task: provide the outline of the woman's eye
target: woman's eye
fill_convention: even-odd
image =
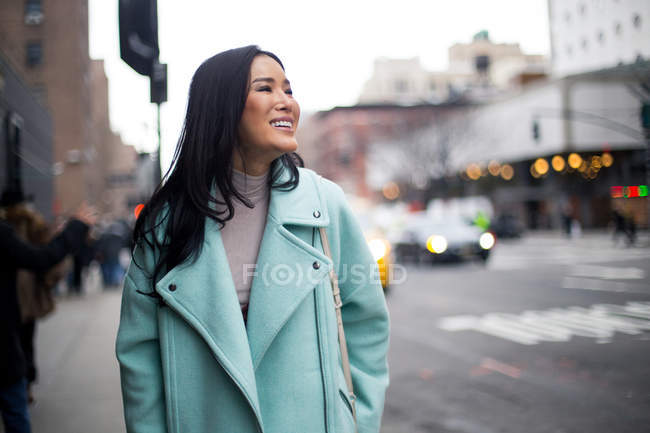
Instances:
[[[268,86],[264,86],[257,89],[259,91],[266,92],[270,92],[271,90],[272,89]]]

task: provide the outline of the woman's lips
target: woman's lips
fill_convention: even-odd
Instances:
[[[274,119],[274,120],[270,122],[271,126],[277,129],[288,131],[292,131],[293,129],[293,121],[291,120],[279,119]]]

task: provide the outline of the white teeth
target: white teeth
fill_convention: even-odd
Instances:
[[[287,127],[291,128],[292,127],[292,123],[288,121],[275,121],[277,122],[272,122],[271,125],[275,127]]]

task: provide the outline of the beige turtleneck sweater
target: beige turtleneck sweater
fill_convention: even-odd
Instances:
[[[247,313],[253,274],[266,222],[270,195],[267,183],[268,173],[260,176],[253,176],[234,170],[232,179],[234,188],[254,204],[254,208],[249,208],[233,196],[234,215],[232,219],[227,222],[221,232],[222,239],[241,309],[245,320]]]

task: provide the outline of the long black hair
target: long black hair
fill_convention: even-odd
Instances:
[[[204,61],[195,72],[190,85],[186,116],[171,166],[158,187],[139,215],[133,233],[133,241],[137,248],[150,247],[157,258],[151,279],[153,287],[163,274],[187,260],[196,260],[203,245],[206,217],[215,220],[222,228],[234,215],[233,196],[252,208],[251,203],[237,191],[232,182],[233,164],[233,153],[238,147],[238,128],[248,95],[250,69],[254,58],[259,55],[268,55],[284,67],[278,57],[255,46],[247,46],[222,52]],[[303,166],[303,160],[295,153],[285,154],[273,161],[268,182],[270,187],[291,190],[297,186],[299,179],[298,166]],[[286,182],[275,184],[284,169],[291,175]],[[219,188],[224,201],[217,200],[214,194],[213,186]],[[161,237],[159,230],[164,230]]]

